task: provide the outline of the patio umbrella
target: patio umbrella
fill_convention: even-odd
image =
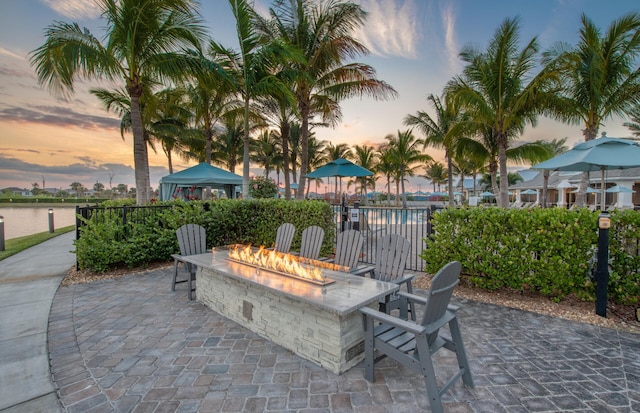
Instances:
[[[596,189],[591,187],[587,187],[586,192],[587,193],[600,193],[600,191]],[[576,190],[571,191],[571,193],[577,193],[579,192],[577,188]]]
[[[533,195],[537,194],[537,191],[532,189],[526,189],[528,190],[521,191],[520,194],[523,195]]]
[[[482,197],[493,197],[496,195],[491,192],[487,191],[480,193],[481,198]]]
[[[636,191],[626,187],[622,187],[617,185],[615,186],[614,186],[605,190],[606,193],[635,193]]]
[[[338,177],[357,177],[370,176],[374,175],[372,172],[343,158],[338,158],[305,175],[309,178]]]
[[[605,171],[608,169],[624,169],[636,167],[640,167],[640,146],[634,141],[616,138],[610,138],[605,136],[600,138],[584,142],[577,145],[572,149],[564,153],[553,158],[533,166],[532,169],[536,169],[560,171],[574,171],[579,172],[600,170],[602,175],[601,192],[601,208],[605,211]]]

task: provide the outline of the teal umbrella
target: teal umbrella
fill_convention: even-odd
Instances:
[[[577,145],[572,149],[562,154],[541,163],[533,166],[532,169],[536,169],[560,171],[596,171],[600,170],[602,174],[601,188],[601,209],[605,211],[605,171],[609,169],[624,169],[636,167],[640,167],[640,147],[635,141],[624,139],[604,137],[584,142]]]
[[[527,190],[521,191],[520,194],[523,195],[533,195],[537,194],[537,192],[536,190],[528,189]]]
[[[313,171],[306,175],[309,178],[338,177],[357,177],[370,176],[374,175],[372,172],[343,158],[338,158]]]
[[[605,190],[606,193],[635,193],[635,191],[629,188],[616,185],[617,186],[614,186]]]
[[[487,191],[480,193],[481,198],[482,197],[494,197],[495,195],[494,193]]]

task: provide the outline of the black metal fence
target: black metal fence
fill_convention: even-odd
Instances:
[[[351,207],[346,211],[339,205],[334,207],[334,221],[336,225],[336,235],[345,228],[359,229],[365,238],[361,258],[363,262],[373,264],[375,260],[376,242],[384,235],[393,233],[402,235],[411,242],[412,249],[406,265],[409,270],[424,271],[424,262],[420,256],[421,252],[426,248],[426,240],[431,230],[430,218],[433,210],[429,208],[410,208],[406,209],[394,208],[364,207],[355,208]],[[80,229],[85,223],[80,217],[87,219],[92,219],[98,222],[112,221],[117,218],[122,221],[123,231],[117,235],[125,240],[128,235],[127,230],[127,222],[141,222],[163,210],[174,207],[170,205],[155,205],[149,206],[100,207],[96,206],[76,207],[76,239],[81,237]]]

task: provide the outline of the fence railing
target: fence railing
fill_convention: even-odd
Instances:
[[[402,209],[398,208],[364,207],[359,208],[359,219],[356,221],[350,218],[343,223],[342,211],[340,206],[334,206],[334,222],[336,226],[336,236],[344,228],[358,228],[365,238],[360,261],[371,264],[375,263],[376,241],[384,235],[393,233],[402,235],[411,242],[412,249],[406,265],[408,270],[424,271],[424,262],[419,256],[426,247],[426,240],[431,230],[430,218],[433,211],[429,208],[414,208]],[[151,206],[133,206],[111,207],[88,206],[76,208],[76,238],[79,239],[81,235],[80,228],[86,224],[80,217],[87,220],[92,219],[98,222],[111,221],[118,219],[122,221],[123,229],[118,235],[122,240],[127,238],[127,222],[141,222],[163,210],[174,207],[170,205],[155,205]]]

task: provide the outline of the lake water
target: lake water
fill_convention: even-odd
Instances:
[[[48,211],[51,207],[3,207],[0,207],[0,214],[4,219],[4,225],[5,239],[10,239],[49,231],[49,220]],[[54,228],[60,228],[75,224],[75,206],[57,206],[52,207],[54,216]]]

